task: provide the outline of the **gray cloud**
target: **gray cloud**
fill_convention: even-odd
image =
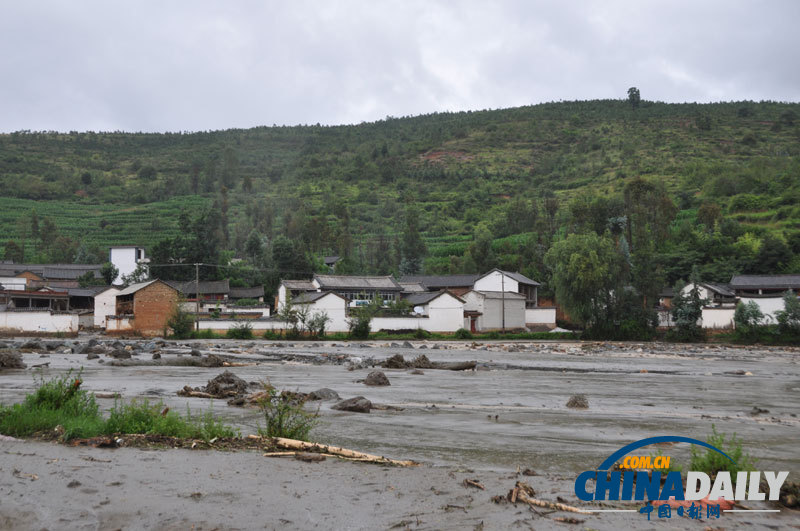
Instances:
[[[800,40],[794,26],[800,17],[800,3],[793,0],[758,3],[743,1],[642,1],[502,2],[468,1],[213,2],[207,1],[114,3],[95,0],[74,3],[33,1],[6,3],[0,17],[0,70],[0,130],[87,130],[172,131],[305,123],[339,124],[438,111],[495,108],[558,100],[622,98],[630,85],[639,87],[644,99],[676,102],[754,99],[800,101]]]

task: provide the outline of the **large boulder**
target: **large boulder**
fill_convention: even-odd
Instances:
[[[322,388],[312,392],[307,395],[307,400],[311,401],[324,400],[340,400],[341,398],[337,392],[331,389],[327,388]]]
[[[116,359],[131,359],[131,352],[122,348],[117,348],[109,353],[109,357],[110,356]]]
[[[365,413],[369,413],[372,407],[372,402],[362,396],[352,398],[342,401],[332,406],[332,409],[346,411]]]
[[[371,371],[368,375],[364,381],[364,384],[370,386],[387,386],[391,385],[388,378],[386,376],[382,371]]]

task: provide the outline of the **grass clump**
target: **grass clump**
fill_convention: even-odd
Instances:
[[[108,419],[104,419],[96,403],[94,395],[81,388],[82,381],[80,371],[76,377],[71,370],[63,376],[47,381],[40,377],[38,388],[21,403],[5,406],[0,405],[0,433],[16,437],[27,437],[54,431],[60,425],[59,434],[63,440],[118,434],[153,434],[185,438],[211,439],[215,437],[233,437],[239,435],[236,431],[217,420],[210,411],[198,416],[187,411],[186,418],[169,411],[163,403],[151,404],[147,401],[134,401],[127,404],[116,402]]]
[[[290,395],[282,395],[272,386],[264,384],[265,393],[257,403],[265,417],[266,427],[258,429],[258,433],[263,437],[280,437],[308,441],[310,431],[318,424],[318,413],[306,411],[303,407],[304,402],[293,401]]]
[[[191,438],[208,440],[218,437],[235,437],[238,433],[230,427],[224,425],[214,417],[211,411],[193,417],[187,406],[187,415],[183,417],[167,409],[162,402],[151,404],[148,400],[139,401],[135,400],[129,403],[115,403],[105,426],[104,434],[127,433],[155,434],[180,438]]]
[[[34,392],[28,395],[22,403],[9,406],[0,406],[0,433],[16,437],[22,437],[53,429],[60,425],[64,428],[63,437],[67,439],[92,436],[102,429],[103,421],[93,395],[79,388],[82,383],[80,371],[75,377],[70,370],[66,375],[46,382],[41,376],[39,386]]]
[[[740,471],[751,471],[755,470],[756,459],[744,452],[741,441],[734,432],[730,437],[718,432],[712,423],[712,434],[707,438],[706,442],[730,456],[734,462],[732,462],[720,453],[710,449],[698,449],[693,444],[691,454],[690,470],[704,472],[713,477],[720,471],[727,471],[733,474]]]

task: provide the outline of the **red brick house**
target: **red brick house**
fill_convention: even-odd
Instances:
[[[119,292],[116,297],[116,311],[114,316],[107,316],[107,333],[132,333],[144,336],[158,336],[163,335],[167,327],[167,323],[178,301],[179,296],[177,290],[161,280],[153,280],[131,285]]]

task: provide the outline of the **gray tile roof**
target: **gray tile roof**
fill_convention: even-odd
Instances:
[[[46,279],[58,279],[73,280],[91,272],[94,278],[101,278],[100,270],[101,269],[87,266],[81,268],[45,267],[42,276]]]
[[[446,293],[459,300],[462,300],[450,293],[446,291],[440,291],[434,292],[413,293],[402,298],[413,306],[418,306],[427,304],[433,300]]]
[[[94,286],[87,288],[67,288],[67,291],[70,297],[93,297],[97,294],[103,292],[109,288],[106,286]]]
[[[118,293],[117,296],[123,296],[132,294],[158,281],[159,280],[151,280],[149,281],[133,284],[125,288]]]
[[[252,287],[230,287],[229,297],[233,299],[252,298],[256,299],[264,296],[264,286],[256,286]]]
[[[429,290],[434,289],[454,287],[471,287],[479,277],[479,275],[473,274],[461,274],[459,275],[448,275],[426,276],[423,275],[405,276],[400,279],[400,283],[419,283]]]
[[[540,286],[540,283],[525,276],[520,273],[516,272],[511,272],[502,270],[495,268],[482,275],[478,276],[479,279],[488,276],[491,272],[497,271],[511,278],[519,283],[536,286]]]
[[[519,283],[537,286],[541,285],[541,284],[517,272],[510,272],[501,270],[502,273],[515,280]]]
[[[785,275],[734,275],[729,286],[735,290],[748,289],[796,289],[800,288],[800,275],[794,274],[789,274]]]
[[[713,292],[714,292],[725,297],[735,297],[735,292],[726,284],[705,282],[700,284],[706,287]]]
[[[20,263],[18,264],[3,264],[2,269],[5,276],[14,276],[24,271],[28,271],[47,279],[65,279],[72,280],[77,278],[90,271],[95,272],[95,278],[100,278],[100,271],[102,268],[102,264],[34,264]],[[9,275],[5,274],[10,272],[14,274]]]
[[[323,290],[363,290],[372,291],[376,290],[393,291],[402,291],[402,287],[390,276],[350,276],[328,275],[315,275],[314,277],[317,281]]]
[[[227,294],[230,292],[229,281],[227,280],[215,281],[199,281],[200,294]],[[164,281],[170,286],[184,294],[197,294],[197,286],[194,280],[185,282],[177,281]]]
[[[302,304],[311,303],[316,301],[328,295],[334,295],[341,298],[340,296],[334,293],[329,291],[323,292],[308,292],[299,294],[298,296],[293,298],[291,302],[295,304]]]
[[[403,282],[402,280],[398,282],[403,289],[403,292],[408,293],[412,293],[423,292],[427,291],[425,287],[420,283],[416,282]]]
[[[288,289],[294,291],[315,291],[316,288],[311,281],[307,280],[282,280],[282,284]]]

